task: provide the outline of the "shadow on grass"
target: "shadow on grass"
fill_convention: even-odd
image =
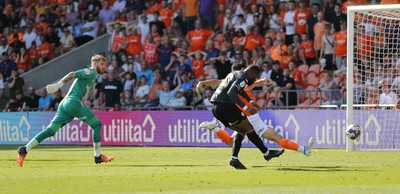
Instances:
[[[140,164],[142,165],[137,165],[131,164],[133,165],[115,165],[115,167],[212,167],[223,166],[221,165],[189,165],[191,164],[185,165],[179,165],[163,164],[150,164],[146,165]]]
[[[81,160],[66,159],[26,159],[25,161],[37,162],[41,161],[39,162],[55,161],[79,161]],[[1,160],[0,158],[0,161],[16,161],[16,159],[5,159]]]
[[[366,169],[363,167],[356,167],[338,166],[291,166],[287,167],[280,167],[275,170],[282,171],[303,171],[322,172],[343,172],[362,171],[374,171],[376,170]],[[264,168],[267,166],[251,166],[254,168]]]

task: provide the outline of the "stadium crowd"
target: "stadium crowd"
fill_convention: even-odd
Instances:
[[[298,107],[315,106],[323,104],[338,105],[345,103],[345,92],[347,40],[346,10],[348,6],[371,3],[365,0],[306,0],[289,1],[253,0],[100,0],[12,0],[0,2],[1,9],[0,18],[0,62],[1,77],[0,82],[1,95],[5,84],[9,85],[10,99],[3,111],[36,110],[56,110],[58,105],[66,91],[59,91],[51,98],[43,88],[39,95],[35,94],[35,89],[18,76],[105,33],[111,34],[108,53],[103,53],[109,57],[108,73],[98,76],[95,86],[84,101],[85,105],[97,110],[123,110],[159,108],[168,109],[191,109],[197,107],[209,108],[214,88],[206,88],[202,94],[196,93],[195,87],[198,81],[206,79],[222,79],[231,72],[232,67],[244,68],[252,64],[257,65],[263,70],[261,78],[268,78],[273,81],[268,85],[255,88],[255,98],[262,107]],[[398,103],[397,90],[390,89],[383,91],[381,87],[396,85],[400,87],[400,77],[391,71],[390,75],[386,71],[393,68],[400,72],[400,57],[392,50],[380,58],[386,61],[368,61],[365,57],[372,58],[374,29],[373,24],[358,20],[358,30],[365,30],[372,36],[356,38],[356,47],[366,52],[362,61],[387,65],[378,72],[363,68],[363,80],[355,78],[356,100],[371,104],[386,100],[390,103]],[[381,0],[381,4],[399,3],[398,0]],[[369,86],[373,84],[379,85],[379,89]],[[363,62],[357,66],[364,66]],[[394,34],[399,31],[390,31]]]

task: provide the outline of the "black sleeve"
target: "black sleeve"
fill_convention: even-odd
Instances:
[[[231,86],[228,91],[228,95],[232,101],[233,101],[242,108],[246,106],[240,99],[237,95],[237,94],[241,92],[246,85],[245,80],[243,79],[237,79]],[[250,99],[250,97],[245,93],[241,96],[247,99]]]

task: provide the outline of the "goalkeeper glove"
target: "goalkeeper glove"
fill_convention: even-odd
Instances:
[[[49,94],[50,92],[50,94],[55,92],[63,86],[63,83],[60,81],[54,84],[50,84],[46,86],[46,89]]]

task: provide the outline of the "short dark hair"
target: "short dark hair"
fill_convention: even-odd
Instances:
[[[244,70],[252,73],[259,73],[257,74],[261,73],[261,68],[260,70],[259,66],[255,65],[251,65],[249,66]]]

